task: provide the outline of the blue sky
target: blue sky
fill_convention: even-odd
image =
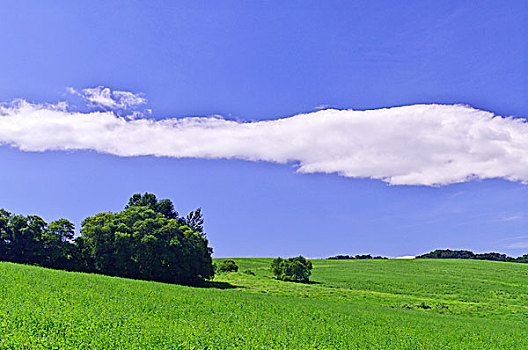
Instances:
[[[0,206],[17,213],[37,213],[49,221],[64,216],[78,224],[85,217],[101,211],[119,211],[132,193],[148,191],[173,200],[181,214],[200,206],[205,212],[206,230],[216,256],[322,256],[367,253],[391,256],[414,255],[438,248],[498,251],[517,256],[528,252],[528,199],[526,156],[528,101],[528,2],[493,2],[426,1],[407,5],[384,2],[174,2],[69,2],[11,1],[0,7],[0,100],[6,104],[0,117]],[[161,124],[150,125],[146,121],[203,116],[206,120],[173,121],[166,131]],[[81,129],[72,137],[63,135],[63,120]],[[103,133],[117,125],[120,129],[116,143]],[[376,110],[369,114],[348,111],[331,113],[332,109]],[[124,96],[145,99],[145,104],[118,99]],[[26,101],[25,108],[12,102],[15,98]],[[84,118],[91,124],[83,129],[78,121]],[[135,118],[116,119],[134,112]],[[160,144],[152,143],[152,138],[165,140]],[[68,108],[56,104],[66,100]]]

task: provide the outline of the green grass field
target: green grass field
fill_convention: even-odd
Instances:
[[[216,277],[214,288],[197,288],[79,273],[73,273],[0,262],[0,349],[40,348],[45,349],[234,349],[526,349],[528,345],[528,265],[522,264],[467,260],[351,260],[345,261],[315,260],[311,284],[299,284],[274,280],[269,271],[270,259],[235,259],[240,267],[239,271],[252,270],[256,277],[242,272],[221,274]]]

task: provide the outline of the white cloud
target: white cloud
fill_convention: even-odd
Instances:
[[[68,111],[64,105],[40,105],[20,100],[0,107],[0,142],[27,151],[64,150],[90,150],[122,156],[151,155],[155,156],[205,158],[234,158],[247,160],[297,164],[299,173],[335,173],[348,177],[380,179],[394,185],[443,185],[475,179],[501,178],[513,181],[528,182],[528,123],[523,119],[504,118],[488,112],[461,105],[417,105],[362,111],[328,109],[281,119],[257,122],[237,122],[215,117],[200,117],[158,120],[142,117],[134,119],[124,118],[111,111],[85,113]],[[117,92],[99,88],[82,90],[86,99],[102,106],[129,106],[142,103],[141,97],[124,92]]]
[[[111,109],[126,109],[135,107],[147,103],[147,100],[140,94],[136,94],[127,91],[111,90],[109,87],[98,86],[97,87],[84,89],[79,92],[72,88],[68,89],[70,93],[80,96],[92,106]]]

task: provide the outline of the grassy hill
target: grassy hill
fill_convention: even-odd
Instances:
[[[0,349],[40,348],[45,349],[146,349],[150,348],[173,349],[270,349],[527,349],[528,342],[528,265],[522,264],[466,260],[314,260],[313,284],[299,284],[273,280],[269,271],[270,259],[236,259],[241,271],[252,270],[255,276],[241,272],[218,275],[210,288],[197,288],[79,273],[73,273],[0,262]]]

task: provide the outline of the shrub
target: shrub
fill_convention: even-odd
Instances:
[[[244,273],[250,275],[254,276],[256,275],[255,272],[254,272],[251,270],[245,270]]]
[[[238,271],[238,267],[235,261],[230,259],[226,260],[225,260],[221,263],[220,264],[217,269],[218,272],[236,272]]]
[[[301,256],[285,259],[279,257],[273,260],[271,266],[271,270],[274,275],[280,280],[286,281],[301,282],[308,282],[312,267],[312,263],[308,260]]]

